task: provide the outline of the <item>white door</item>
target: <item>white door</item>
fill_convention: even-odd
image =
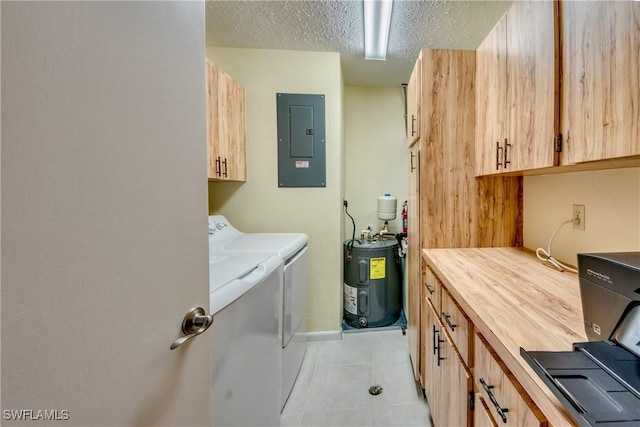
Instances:
[[[204,3],[198,2],[2,2],[1,7],[1,252],[2,304],[1,404],[3,425],[98,425],[121,426],[148,425],[210,425],[209,330],[171,352],[168,346],[180,336],[183,315],[195,305],[208,310],[207,197],[204,73]]]

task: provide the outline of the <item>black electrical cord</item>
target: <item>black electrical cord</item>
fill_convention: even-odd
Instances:
[[[355,239],[355,232],[356,228],[354,219],[353,218],[348,212],[348,208],[346,203],[346,201],[344,206],[346,215],[351,219],[353,225],[352,238],[347,244],[347,247],[348,251],[351,251],[353,247],[354,241],[358,241],[358,243],[362,243],[358,240]]]

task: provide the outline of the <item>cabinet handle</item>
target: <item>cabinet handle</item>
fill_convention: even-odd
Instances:
[[[500,404],[498,403],[496,398],[491,390],[495,387],[492,385],[487,384],[485,380],[481,377],[479,381],[485,391],[488,395],[498,414],[502,418],[503,423],[507,423],[507,418],[505,414],[508,412],[508,408],[502,408]]]
[[[433,295],[435,293],[435,289],[433,289],[433,288],[428,285],[430,284],[425,284],[426,287],[430,295]]]
[[[437,355],[437,366],[440,366],[440,361],[446,359],[442,357],[440,355],[440,344],[445,342],[445,340],[443,340],[439,337],[440,331],[437,330],[435,325],[433,325],[433,337],[434,355]],[[438,335],[437,339],[436,335]]]
[[[440,366],[440,361],[445,360],[445,358],[440,355],[441,348],[440,345],[441,344],[445,342],[445,340],[440,338],[440,333],[438,330],[438,337],[437,356],[437,366]]]
[[[414,136],[418,132],[415,129],[414,124],[416,123],[416,119],[414,115],[412,113],[411,135]]]
[[[219,178],[221,175],[221,159],[219,155],[216,160],[216,174]]]
[[[508,159],[508,148],[513,146],[507,142],[507,138],[505,138],[504,143],[505,144],[504,149],[504,168],[506,169],[511,162]]]
[[[455,324],[451,323],[451,321],[449,319],[452,317],[449,315],[447,315],[443,310],[442,315],[445,321],[448,325],[452,332],[455,332],[455,328],[458,326]]]
[[[224,165],[224,169],[223,176],[226,177],[227,177],[227,159],[226,157],[222,163]]]
[[[412,153],[414,152],[411,152],[410,155],[410,172],[413,172],[416,168],[416,166],[414,166],[414,158],[418,157]]]
[[[499,141],[496,141],[496,170],[499,170],[500,166],[502,166],[502,164],[500,161],[501,157],[500,155],[500,151],[503,150],[501,146],[500,148]]]

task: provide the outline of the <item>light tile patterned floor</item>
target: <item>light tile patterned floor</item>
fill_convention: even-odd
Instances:
[[[343,340],[311,342],[297,381],[281,416],[281,425],[287,427],[320,426],[352,426],[365,427],[418,426],[431,427],[429,408],[414,380],[409,357],[407,338],[400,330],[393,330],[344,333]],[[383,392],[376,396],[369,395],[369,388],[375,384],[382,386]]]

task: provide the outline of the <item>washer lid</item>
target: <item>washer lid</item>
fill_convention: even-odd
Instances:
[[[209,274],[210,292],[214,291],[218,288],[235,279],[242,278],[258,267],[258,265],[270,257],[265,254],[241,255],[210,255],[209,259],[210,263]]]
[[[214,315],[241,297],[255,286],[270,278],[278,283],[282,281],[283,274],[282,261],[278,256],[259,255],[245,255],[215,256],[210,264],[210,312]]]
[[[233,240],[226,242],[223,244],[210,247],[210,251],[215,254],[232,254],[265,253],[277,255],[284,260],[293,255],[307,244],[308,238],[306,234],[300,233],[246,233]]]

